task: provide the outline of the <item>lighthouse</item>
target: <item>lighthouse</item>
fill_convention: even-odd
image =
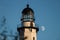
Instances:
[[[22,13],[21,22],[21,26],[17,28],[17,30],[19,34],[19,40],[37,40],[37,33],[39,30],[39,29],[36,25],[34,16],[34,12],[33,9],[30,8],[28,3],[26,6],[27,7],[23,9]]]

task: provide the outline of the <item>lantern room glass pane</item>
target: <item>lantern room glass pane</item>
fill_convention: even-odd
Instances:
[[[31,15],[24,15],[23,18],[33,18],[33,16]]]

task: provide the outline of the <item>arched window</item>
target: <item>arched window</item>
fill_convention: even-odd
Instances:
[[[33,37],[33,40],[35,40],[35,37]]]

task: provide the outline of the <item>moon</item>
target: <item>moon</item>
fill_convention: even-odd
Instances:
[[[44,31],[45,31],[45,26],[41,26],[41,30]]]

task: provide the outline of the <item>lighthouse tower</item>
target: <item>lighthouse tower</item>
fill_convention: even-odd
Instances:
[[[27,3],[27,7],[23,9],[22,14],[21,23],[21,27],[18,27],[17,29],[19,33],[19,40],[37,40],[37,33],[39,29],[37,28],[34,21],[35,21],[34,15],[34,11],[30,8],[28,4]]]

